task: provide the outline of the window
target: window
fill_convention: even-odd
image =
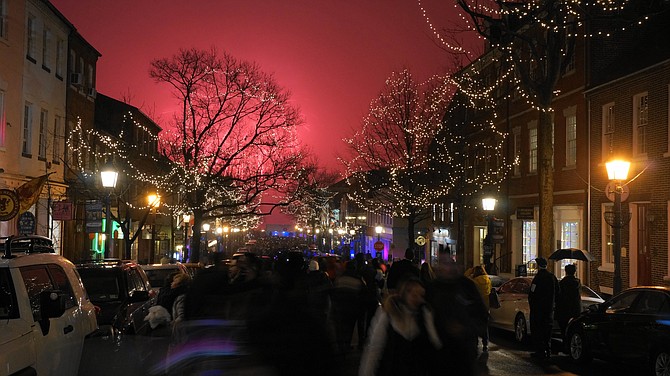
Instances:
[[[46,159],[47,138],[48,122],[48,110],[42,109],[40,114],[39,137],[39,145],[38,158],[42,159],[42,160]]]
[[[57,77],[61,78],[64,76],[65,50],[65,42],[63,39],[59,38],[56,45],[56,60],[55,65],[56,73],[55,71]]]
[[[529,129],[529,172],[533,173],[537,171],[538,155],[538,132],[537,127],[533,127]]]
[[[26,32],[26,58],[34,63],[36,62],[35,56],[36,50],[36,40],[35,42],[36,34],[36,20],[34,16],[29,15],[27,19]]]
[[[537,257],[537,223],[534,221],[523,221],[522,238],[522,263],[525,264],[533,260]]]
[[[602,108],[602,161],[608,161],[613,153],[614,147],[615,116],[614,110],[615,108],[614,103],[607,103]]]
[[[24,267],[20,269],[23,281],[28,294],[33,315],[34,321],[39,321],[41,317],[40,305],[40,296],[42,292],[53,288],[47,269],[43,266],[32,266],[30,267]]]
[[[24,106],[24,117],[22,145],[22,152],[24,156],[31,156],[32,148],[31,142],[32,136],[32,120],[33,122],[32,103],[26,102]]]
[[[577,155],[577,120],[574,108],[571,108],[568,115],[566,115],[566,125],[565,129],[566,135],[566,158],[565,165],[569,167],[576,165]]]
[[[633,111],[633,137],[634,155],[646,155],[647,151],[647,138],[646,138],[648,119],[648,93],[642,93],[634,96]]]
[[[63,148],[62,147],[64,142],[63,123],[63,117],[56,115],[54,119],[54,129],[53,152],[52,159],[54,164],[59,164]]]
[[[0,0],[0,38],[5,39],[7,39],[7,1],[5,0]]]
[[[47,28],[43,29],[42,50],[42,67],[46,70],[50,72],[51,62],[50,46],[52,37],[51,36],[51,31]]]
[[[4,91],[0,91],[0,147],[5,147],[6,127],[6,120],[5,99],[5,95]]]

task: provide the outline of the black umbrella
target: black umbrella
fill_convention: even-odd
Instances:
[[[549,257],[549,259],[553,260],[574,259],[588,262],[596,259],[587,251],[574,248],[565,248],[563,249],[559,249],[553,252]]]

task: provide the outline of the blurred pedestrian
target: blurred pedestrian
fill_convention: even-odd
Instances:
[[[427,285],[435,279],[435,275],[432,267],[428,262],[424,262],[421,266],[420,271],[420,278],[421,282],[425,285]]]
[[[336,358],[335,341],[325,322],[316,313],[314,307],[310,306],[308,276],[302,254],[298,252],[288,252],[277,257],[275,283],[270,291],[267,291],[262,305],[258,305],[249,314],[248,327],[251,344],[259,359],[259,365],[263,365],[273,376],[310,376],[315,375],[340,376],[340,363]],[[313,353],[318,351],[318,356],[304,355]]]
[[[476,374],[477,348],[479,336],[487,322],[487,310],[473,281],[464,275],[462,271],[448,253],[443,251],[440,255],[438,264],[435,268],[435,279],[427,286],[426,299],[434,312],[436,328],[440,339],[444,346],[439,351],[431,370],[430,375],[443,375],[447,369],[449,374],[461,376],[472,376]]]
[[[538,267],[538,271],[532,281],[528,295],[528,299],[530,311],[530,329],[535,351],[530,356],[537,358],[549,358],[551,355],[551,334],[553,325],[555,304],[559,294],[560,288],[557,279],[552,273],[547,270],[547,259],[539,257],[535,260]]]
[[[333,319],[336,327],[337,340],[339,351],[342,355],[346,355],[351,349],[351,343],[353,336],[353,331],[360,314],[361,308],[361,296],[363,289],[363,283],[362,279],[356,272],[356,265],[352,260],[346,263],[344,273],[336,278],[331,294]]]
[[[396,289],[400,281],[405,278],[414,277],[419,278],[419,268],[415,264],[413,260],[414,258],[414,253],[411,248],[407,248],[405,252],[404,259],[393,262],[388,272],[387,279],[387,288],[390,294]]]
[[[331,309],[330,292],[333,286],[331,281],[326,273],[320,269],[320,263],[315,259],[309,260],[307,276],[307,284],[309,295],[308,297],[310,306],[314,308],[316,315],[325,322],[331,321],[330,320],[329,314]]]
[[[581,288],[581,281],[575,276],[576,270],[576,266],[573,264],[569,264],[565,266],[565,271],[566,275],[559,281],[559,293],[555,311],[557,321],[558,321],[562,336],[565,340],[565,330],[570,319],[578,316],[581,312],[581,296],[580,292]]]
[[[191,277],[186,273],[177,273],[173,278],[171,284],[171,290],[176,296],[174,300],[173,304],[171,308],[172,316],[172,321],[173,325],[177,325],[179,323],[184,320],[185,314],[185,296],[191,281]]]
[[[364,349],[359,370],[359,376],[369,376],[404,375],[421,376],[427,374],[429,361],[435,357],[435,351],[442,346],[437,334],[432,313],[425,303],[425,289],[418,278],[408,278],[399,283],[397,294],[389,295],[375,314],[367,345]]]
[[[489,336],[489,330],[488,326],[490,311],[489,300],[489,296],[491,292],[492,286],[490,278],[486,272],[485,268],[481,265],[474,266],[471,277],[474,282],[481,297],[487,312],[486,321],[481,333],[482,347],[482,352],[488,352]]]

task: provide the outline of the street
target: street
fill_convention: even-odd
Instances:
[[[515,343],[511,333],[492,329],[489,352],[480,357],[480,376],[493,375],[497,376],[518,375],[530,376],[539,375],[560,375],[619,376],[644,373],[641,368],[597,360],[585,365],[574,364],[564,353],[557,354],[548,360],[537,360],[530,357],[530,345]],[[159,374],[168,346],[168,337],[125,336],[118,344],[109,338],[95,338],[88,341],[82,359],[79,372],[81,376],[88,375],[113,376],[117,375],[132,376]],[[356,376],[360,353],[354,350],[347,359],[343,376]],[[248,369],[240,372],[248,374]]]

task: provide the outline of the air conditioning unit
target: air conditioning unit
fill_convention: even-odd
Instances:
[[[71,73],[70,76],[70,83],[74,85],[80,85],[82,82],[82,74],[80,73]]]
[[[91,97],[95,97],[96,95],[96,89],[92,87],[91,87],[87,89],[87,95]]]

